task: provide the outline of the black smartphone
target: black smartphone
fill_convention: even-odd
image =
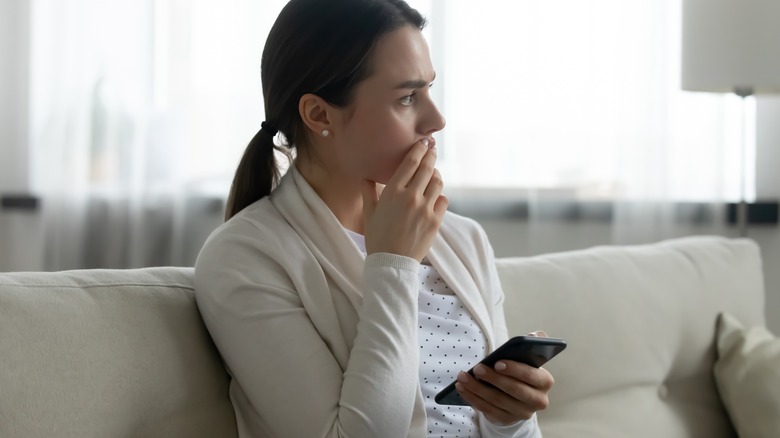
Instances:
[[[504,359],[524,363],[534,367],[539,368],[566,348],[566,343],[563,339],[529,336],[517,336],[510,339],[483,359],[480,363],[492,368],[497,361]],[[438,404],[449,405],[468,406],[467,402],[461,398],[455,387],[457,380],[455,380],[435,396],[435,400]],[[467,372],[474,377],[473,368]],[[481,383],[492,386],[486,382]]]

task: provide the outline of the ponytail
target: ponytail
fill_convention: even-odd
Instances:
[[[280,179],[280,171],[275,158],[275,151],[279,150],[289,157],[288,153],[274,144],[274,135],[265,129],[261,129],[250,141],[244,153],[236,171],[231,187],[226,207],[225,220],[229,219],[249,205],[269,195]]]

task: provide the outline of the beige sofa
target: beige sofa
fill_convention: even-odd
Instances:
[[[764,291],[759,251],[752,241],[700,236],[634,247],[606,247],[526,258],[500,259],[498,265],[507,298],[505,306],[510,333],[519,334],[543,328],[551,335],[566,338],[570,347],[546,366],[557,377],[550,408],[539,416],[545,437],[731,437],[736,435],[713,378],[713,365],[716,360],[716,317],[720,311],[728,311],[746,325],[764,325]],[[228,377],[198,315],[193,295],[191,268],[155,268],[136,270],[98,270],[51,273],[0,273],[0,438],[69,437],[236,437],[233,412],[228,397]]]

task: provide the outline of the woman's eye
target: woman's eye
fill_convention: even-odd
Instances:
[[[414,101],[415,93],[412,93],[412,94],[405,96],[400,100],[401,104],[405,106],[410,106]]]

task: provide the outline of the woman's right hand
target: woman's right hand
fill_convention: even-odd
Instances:
[[[442,193],[443,183],[439,171],[435,169],[436,153],[434,140],[425,139],[416,143],[407,154],[403,161],[380,194],[378,184],[372,181],[363,181],[362,193],[363,197],[364,225],[367,253],[386,252],[410,257],[420,261],[425,257],[435,236],[448,205],[448,200]]]

